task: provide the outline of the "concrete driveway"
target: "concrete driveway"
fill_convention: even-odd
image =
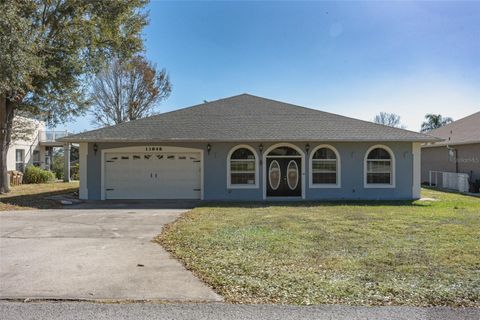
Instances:
[[[74,209],[0,212],[0,298],[85,299],[194,301],[221,301],[222,299],[173,258],[158,244],[151,242],[152,238],[161,232],[162,226],[175,220],[187,209],[146,209],[142,206],[128,206],[116,205],[114,209],[110,208],[94,209]]]

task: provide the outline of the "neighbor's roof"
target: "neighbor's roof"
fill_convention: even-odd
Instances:
[[[179,141],[203,141],[207,142],[226,141],[246,142],[251,141],[265,142],[270,141],[408,141],[426,142],[439,140],[424,134],[386,126],[285,103],[246,94],[239,95],[141,119],[69,136],[61,140],[67,142],[156,142]]]
[[[445,140],[427,145],[428,147],[433,146],[456,145],[463,144],[480,143],[480,111],[473,114],[458,120],[442,127],[433,130],[428,133],[431,135]]]

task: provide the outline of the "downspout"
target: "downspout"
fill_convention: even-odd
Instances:
[[[455,172],[458,173],[458,150],[455,148],[453,148],[448,145],[447,144],[447,149],[454,152],[455,166]]]

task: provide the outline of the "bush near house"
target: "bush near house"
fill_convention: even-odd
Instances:
[[[23,178],[23,182],[26,183],[31,183],[36,184],[50,182],[55,180],[55,175],[53,172],[39,168],[39,167],[32,166],[28,166],[25,170]]]
[[[79,180],[79,165],[77,162],[75,165],[71,167],[71,179],[74,180]]]
[[[55,175],[56,179],[60,179],[59,180],[63,179],[64,175],[64,158],[63,154],[55,153],[54,153],[53,157],[52,166],[52,170]]]

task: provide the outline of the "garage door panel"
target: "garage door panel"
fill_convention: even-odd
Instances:
[[[200,199],[201,162],[199,162],[200,154],[190,153],[107,153],[105,165],[105,193],[106,199]]]

